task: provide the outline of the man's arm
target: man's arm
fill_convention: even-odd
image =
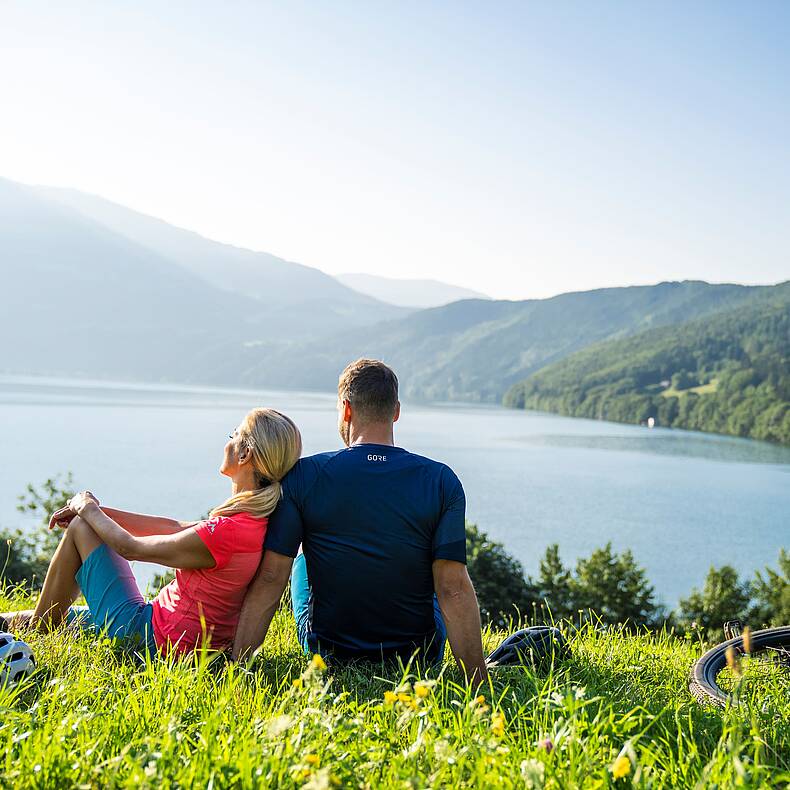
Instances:
[[[432,563],[434,586],[452,650],[457,662],[461,667],[470,681],[477,683],[484,681],[487,677],[482,645],[480,613],[476,595],[465,565],[461,562],[438,559]]]
[[[290,577],[293,558],[267,549],[262,558],[257,574],[249,586],[243,603],[233,645],[232,655],[235,660],[243,660],[251,657],[253,652],[263,643],[280,600]]]

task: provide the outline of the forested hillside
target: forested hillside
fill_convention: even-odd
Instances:
[[[499,403],[512,385],[549,364],[602,340],[622,337],[650,328],[680,324],[692,318],[725,311],[763,297],[773,288],[686,281],[562,294],[549,299],[517,301],[469,300],[414,313],[408,317],[305,342],[299,341],[286,347],[266,341],[228,352],[227,375],[241,373],[244,385],[315,389],[335,387],[338,373],[350,359],[365,355],[384,359],[398,371],[403,397],[425,400],[454,400]]]
[[[657,425],[730,434],[790,444],[790,282],[774,288],[769,297],[740,308],[678,326],[644,332],[625,339],[597,344],[546,368],[513,387],[506,395],[505,405],[548,411],[566,415],[640,424],[653,417]]]

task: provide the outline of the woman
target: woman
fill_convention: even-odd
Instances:
[[[272,409],[252,409],[225,445],[221,473],[232,479],[232,496],[212,510],[207,521],[183,522],[100,507],[97,499],[88,490],[77,495],[50,519],[50,527],[66,527],[66,532],[53,557],[36,608],[31,612],[11,614],[16,624],[27,621],[44,631],[75,615],[70,609],[80,589],[85,597],[93,624],[105,628],[110,636],[142,640],[152,654],[173,649],[183,654],[206,644],[219,651],[231,645],[246,590],[259,565],[267,523],[281,496],[280,481],[301,455],[301,436],[295,424],[286,416]],[[138,588],[129,563],[132,559],[152,562],[176,568],[176,579],[164,588],[152,602],[146,603]]]

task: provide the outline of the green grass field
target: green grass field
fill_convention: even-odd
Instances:
[[[323,671],[299,653],[292,618],[282,610],[276,617],[264,654],[250,670],[209,661],[140,663],[105,640],[62,632],[46,635],[26,634],[40,664],[37,674],[16,689],[0,688],[1,787],[360,787],[549,787],[786,787],[790,779],[790,688],[785,680],[773,681],[745,710],[721,712],[696,706],[685,687],[689,667],[703,647],[671,637],[632,636],[583,628],[572,637],[572,658],[553,670],[499,669],[478,697],[460,683],[456,668],[448,661],[441,675],[413,676],[394,669]],[[485,641],[491,649],[502,635],[489,632]]]
[[[664,397],[681,397],[688,393],[692,392],[701,395],[710,394],[716,392],[718,387],[718,379],[713,379],[706,384],[705,384],[683,390],[679,390],[669,387],[659,393]]]

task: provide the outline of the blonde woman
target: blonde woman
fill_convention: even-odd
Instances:
[[[88,490],[80,493],[50,519],[50,528],[65,527],[65,534],[53,557],[36,608],[31,612],[9,614],[17,624],[26,621],[42,630],[52,628],[74,615],[70,609],[80,589],[86,598],[91,623],[115,637],[142,640],[151,654],[175,651],[185,654],[207,643],[214,649],[224,649],[232,643],[246,589],[258,567],[269,516],[281,497],[280,481],[301,455],[301,436],[295,424],[286,416],[272,409],[261,408],[252,410],[228,439],[220,472],[231,479],[232,495],[203,521],[186,522],[104,508]],[[159,563],[176,569],[176,578],[147,603],[138,589],[130,565],[131,559]]]

